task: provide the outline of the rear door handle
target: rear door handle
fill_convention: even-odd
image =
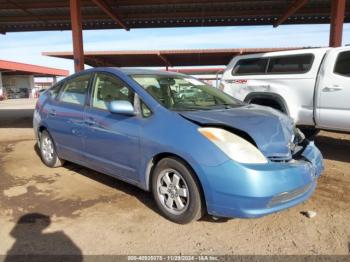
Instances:
[[[342,90],[343,88],[336,86],[332,87],[325,87],[321,90],[324,92],[333,92]]]
[[[56,114],[56,110],[53,109],[49,111],[49,115],[51,116],[55,116]]]
[[[90,126],[96,125],[96,121],[92,118],[89,118],[85,120],[85,123]]]

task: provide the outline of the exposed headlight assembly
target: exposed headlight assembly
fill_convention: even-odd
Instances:
[[[198,131],[217,146],[229,157],[233,160],[240,163],[251,164],[263,164],[268,162],[264,155],[253,145],[249,142],[242,138],[232,133],[220,128],[208,127],[200,128],[199,127]]]

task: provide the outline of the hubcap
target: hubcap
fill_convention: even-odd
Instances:
[[[171,169],[167,169],[162,171],[158,178],[157,183],[157,191],[160,202],[164,208],[168,211],[173,214],[179,215],[186,211],[188,207],[189,203],[189,191],[186,182],[182,176],[178,171]]]
[[[52,160],[54,156],[54,149],[52,141],[49,137],[45,137],[44,136],[43,141],[41,146],[42,154],[45,160],[49,162],[52,161]]]

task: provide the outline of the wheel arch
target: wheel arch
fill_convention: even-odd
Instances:
[[[206,208],[206,199],[204,189],[200,178],[197,174],[197,173],[191,164],[187,160],[180,156],[176,154],[168,152],[162,152],[153,156],[148,162],[145,176],[146,188],[147,192],[152,190],[151,185],[151,181],[154,169],[161,160],[165,158],[174,158],[185,164],[186,167],[189,168],[194,175],[197,182],[199,186],[199,187],[205,210]]]
[[[38,132],[41,133],[45,130],[48,131],[47,127],[43,125],[41,125],[40,127],[39,125]]]
[[[35,129],[35,135],[39,146],[40,148],[40,143],[41,135],[44,130],[48,131],[48,129],[45,125],[41,125],[36,128]]]
[[[256,99],[260,99],[268,101],[273,101],[273,102],[278,104],[285,114],[290,115],[290,113],[287,102],[285,100],[281,95],[274,93],[255,92],[248,94],[243,101],[249,104],[254,100]]]

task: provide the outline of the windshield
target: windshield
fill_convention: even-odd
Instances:
[[[162,105],[168,109],[177,111],[198,110],[205,110],[229,108],[241,106],[241,102],[215,88],[204,83],[194,78],[185,76],[154,75],[130,75],[137,82]]]

